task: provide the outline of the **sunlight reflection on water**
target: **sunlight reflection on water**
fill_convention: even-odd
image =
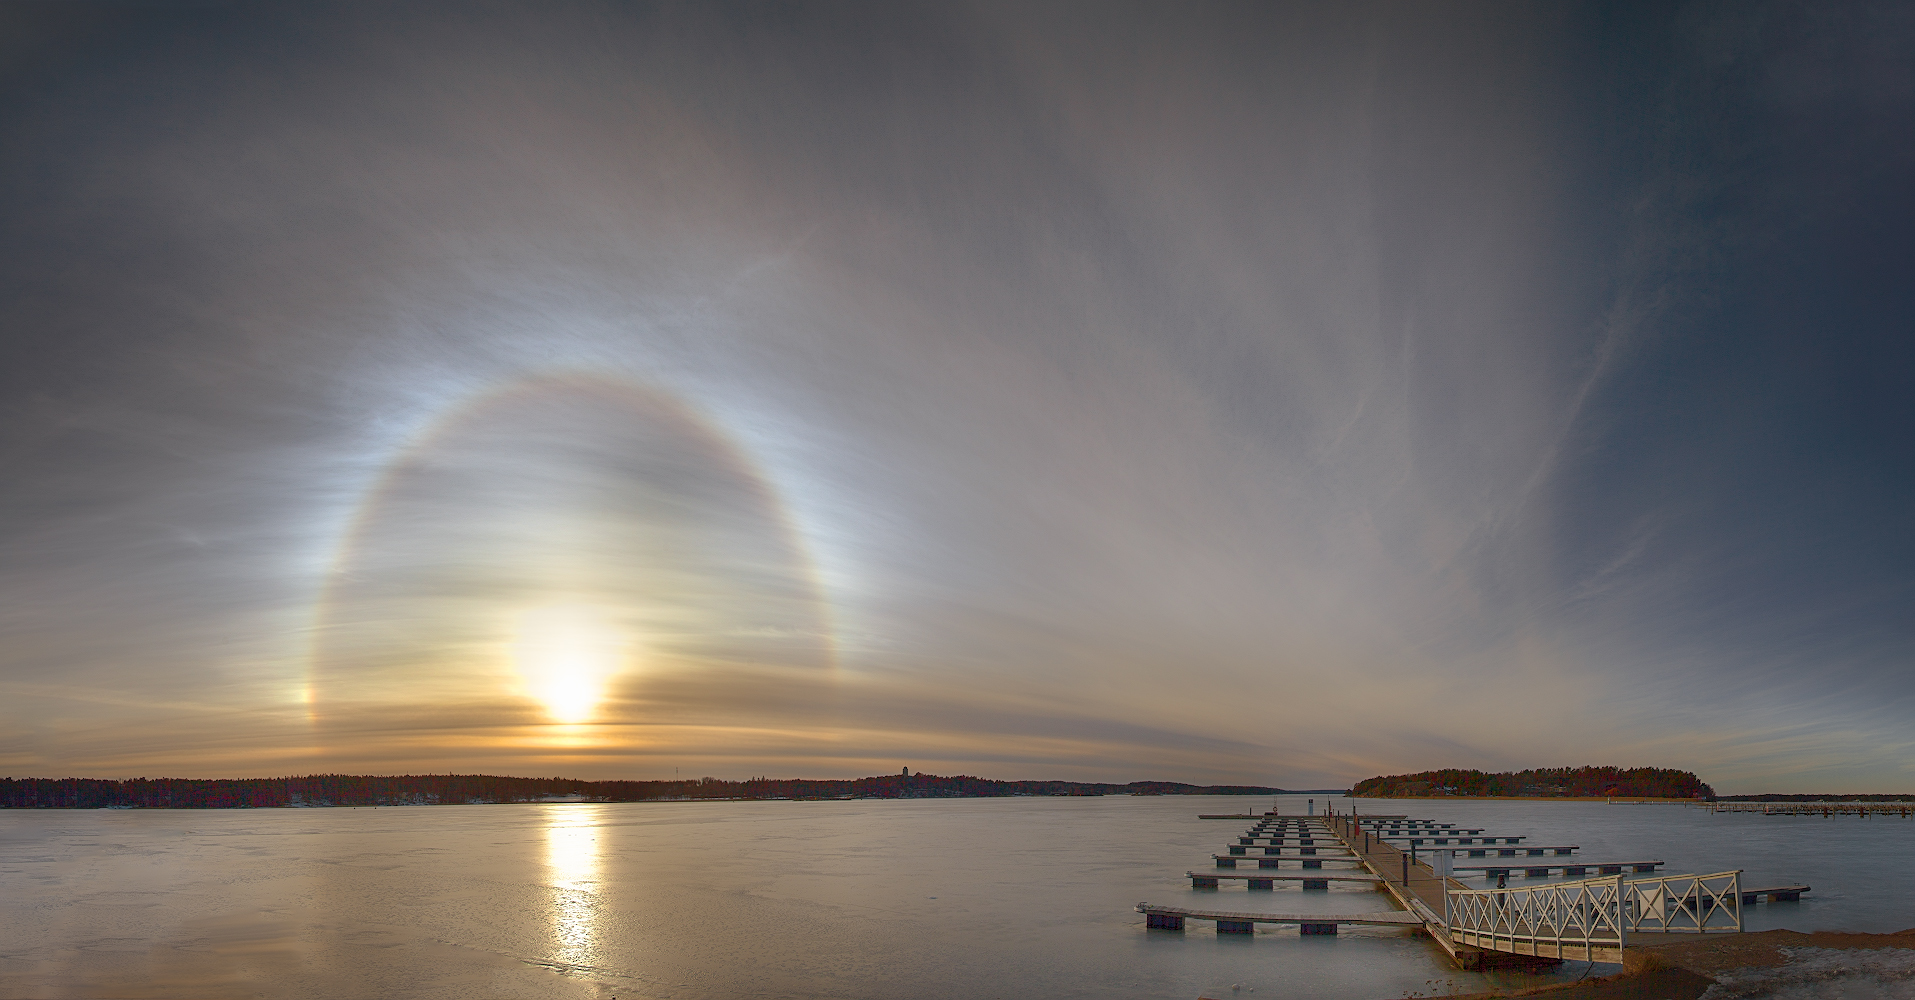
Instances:
[[[545,827],[546,865],[552,893],[551,926],[557,959],[564,964],[582,967],[595,966],[599,957],[599,886],[601,806],[585,804],[547,806]]]

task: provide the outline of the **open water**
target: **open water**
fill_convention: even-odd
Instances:
[[[1183,932],[1145,931],[1137,901],[1281,912],[1355,912],[1391,908],[1373,889],[1192,890],[1184,871],[1206,867],[1248,821],[1198,821],[1197,814],[1269,809],[1270,797],[1142,797],[512,805],[211,811],[0,811],[0,997],[231,997],[1024,998],[1350,997],[1374,1000],[1549,981],[1503,973],[1495,980],[1450,969],[1432,944],[1398,929],[1346,929],[1336,937],[1301,938],[1293,927],[1220,938],[1202,921]],[[1587,861],[1666,860],[1670,874],[1744,868],[1745,885],[1809,882],[1815,890],[1801,902],[1747,907],[1747,927],[1884,931],[1915,927],[1915,821],[1724,816],[1676,805],[1361,800],[1358,812],[1406,813],[1533,837],[1534,844],[1579,844]],[[1282,797],[1282,813],[1305,812],[1305,797]]]

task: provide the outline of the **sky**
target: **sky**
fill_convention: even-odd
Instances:
[[[1693,769],[1720,791],[1915,791],[1915,8],[1902,4],[730,3],[12,4],[0,8],[0,775],[97,777],[476,772],[599,778],[838,777],[916,770],[1006,778],[1228,782],[1314,788],[1425,768],[1605,764]]]

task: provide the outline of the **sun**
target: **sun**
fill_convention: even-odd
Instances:
[[[625,667],[628,644],[603,610],[584,603],[555,603],[527,609],[517,614],[513,658],[525,693],[542,704],[553,721],[568,725],[584,723],[592,718],[604,696],[608,681]]]

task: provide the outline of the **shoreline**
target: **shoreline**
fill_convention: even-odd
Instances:
[[[1599,802],[1613,804],[1685,804],[1707,802],[1700,799],[1627,796],[1480,796],[1447,795],[1443,796],[1353,796],[1349,798],[1376,802],[1409,801],[1450,802],[1457,801],[1513,801],[1536,802]]]
[[[1624,1000],[1628,998],[1654,997],[1669,1000],[1696,1000],[1711,987],[1729,979],[1746,979],[1763,974],[1761,970],[1779,970],[1783,979],[1796,960],[1784,950],[1817,949],[1832,951],[1907,951],[1915,959],[1915,928],[1883,934],[1831,931],[1802,932],[1783,929],[1720,935],[1689,935],[1685,940],[1661,941],[1636,947],[1626,954],[1623,972],[1572,982],[1511,991],[1499,991],[1454,995],[1447,1000],[1497,1000],[1508,997],[1547,997],[1551,1000]]]

